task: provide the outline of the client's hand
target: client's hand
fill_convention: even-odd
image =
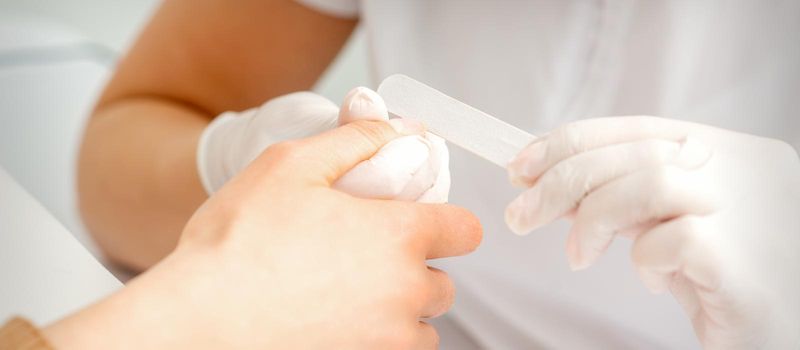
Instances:
[[[445,272],[426,266],[426,259],[460,255],[474,250],[482,238],[478,219],[464,209],[449,205],[354,198],[330,187],[343,174],[396,137],[425,132],[419,123],[394,119],[390,122],[358,121],[307,139],[272,145],[247,168],[208,200],[187,224],[177,249],[159,264],[104,301],[45,329],[45,335],[58,348],[190,348],[194,349],[249,348],[284,349],[311,348],[434,348],[439,340],[433,327],[418,319],[442,315],[453,303],[454,287]]]

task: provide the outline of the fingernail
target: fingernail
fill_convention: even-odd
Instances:
[[[545,154],[544,142],[534,142],[521,151],[516,157],[510,161],[507,167],[509,179],[513,185],[521,187],[526,187],[530,186],[539,174],[539,170],[544,166]]]
[[[583,250],[581,248],[578,230],[577,230],[574,225],[568,236],[567,246],[566,249],[568,262],[569,266],[572,271],[579,271],[588,268],[592,263],[586,259],[583,254]]]
[[[384,120],[388,119],[388,114],[387,109],[383,100],[375,91],[364,87],[357,87],[349,92],[345,98],[339,113],[339,120],[340,126],[356,120]]]
[[[576,253],[574,256],[574,261],[569,262],[573,271],[583,270],[594,264],[599,257],[605,250],[607,246],[600,246],[604,243],[599,239],[597,234],[584,234],[579,236],[577,229],[573,226],[576,238],[575,237]]]
[[[420,121],[414,119],[406,118],[392,118],[388,122],[397,133],[404,135],[408,135],[421,134],[425,132],[425,125]]]
[[[513,202],[507,206],[504,214],[504,218],[507,225],[510,230],[515,234],[521,236],[527,235],[528,232],[520,222],[518,205]]]
[[[526,235],[538,227],[535,219],[538,212],[540,199],[539,188],[533,188],[521,194],[508,205],[505,212],[505,220],[509,228],[517,235]]]
[[[566,254],[568,261],[569,266],[572,271],[577,271],[580,264],[580,254],[579,249],[577,245],[577,234],[573,231],[571,231],[568,236],[566,244]]]

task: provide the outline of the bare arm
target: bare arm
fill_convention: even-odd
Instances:
[[[84,222],[109,258],[128,267],[139,270],[149,267],[173,249],[184,224],[206,197],[198,178],[195,162],[196,145],[202,130],[213,117],[226,110],[241,110],[258,105],[273,97],[294,91],[309,89],[339,50],[355,26],[356,21],[331,18],[308,9],[290,0],[245,0],[234,2],[222,0],[166,0],[118,68],[96,107],[86,131],[79,161],[79,183],[80,205]]]

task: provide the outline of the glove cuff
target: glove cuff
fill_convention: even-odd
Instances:
[[[208,195],[212,194],[222,187],[227,180],[231,177],[235,170],[230,168],[230,164],[227,164],[226,150],[230,147],[230,143],[235,141],[235,138],[227,137],[225,135],[231,135],[236,127],[248,118],[240,116],[233,112],[226,112],[215,118],[204,130],[199,139],[197,148],[196,161],[198,175],[202,185]]]

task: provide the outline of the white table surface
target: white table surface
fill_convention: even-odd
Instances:
[[[123,285],[95,259],[72,234],[63,227],[51,214],[0,167],[0,322],[14,315],[22,315],[38,325],[46,325],[88,305],[119,289]]]

